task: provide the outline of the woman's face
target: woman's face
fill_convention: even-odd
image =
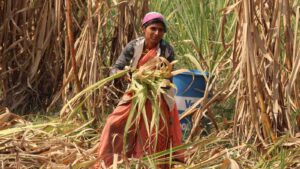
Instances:
[[[160,41],[163,37],[165,32],[164,31],[164,27],[162,23],[154,23],[150,25],[145,28],[144,29],[144,33],[145,39],[147,46],[155,47]]]

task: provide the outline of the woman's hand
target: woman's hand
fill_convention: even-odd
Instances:
[[[125,74],[122,78],[121,76],[120,80],[126,82],[131,82],[131,77],[129,73]],[[121,73],[119,72],[123,71],[116,68],[112,68],[110,72],[110,76],[111,76],[117,73]],[[126,69],[130,69],[127,65],[125,68]]]
[[[130,70],[127,74],[122,77],[122,81],[123,80],[126,82],[131,82],[131,74]],[[131,68],[129,66],[125,66],[125,70],[129,70]]]

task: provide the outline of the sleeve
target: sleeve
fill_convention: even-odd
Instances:
[[[167,48],[167,49],[169,53],[169,57],[168,55],[167,59],[170,63],[175,60],[175,55],[173,47],[169,45]]]
[[[166,41],[164,40],[162,40],[160,44],[160,47],[162,51],[162,53],[161,53],[163,57],[164,57],[170,62],[174,61],[175,59],[175,55],[173,47]]]
[[[164,55],[166,56],[166,58],[170,63],[175,60],[175,53],[173,47],[167,43],[166,44]],[[173,82],[173,79],[172,78],[168,79],[172,82]],[[175,70],[175,68],[173,65],[173,70]]]
[[[115,64],[113,65],[113,69],[123,70],[125,66],[129,65],[132,58],[134,54],[134,41],[132,41],[128,43],[122,51],[117,60]]]

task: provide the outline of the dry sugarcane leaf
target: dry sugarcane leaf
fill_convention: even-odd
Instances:
[[[229,161],[230,159],[230,168],[233,169],[240,169],[240,168],[237,162],[234,160],[230,158]]]
[[[234,10],[235,10],[235,9],[241,2],[241,0],[240,0],[235,3],[231,5],[226,7],[227,8],[222,9],[221,12],[223,12],[224,15],[226,15],[230,13]]]
[[[0,130],[2,130],[13,126],[19,123],[22,124],[28,124],[28,122],[23,118],[22,117],[12,113],[7,109],[9,108],[3,108],[5,109],[5,113],[0,114]]]
[[[191,72],[187,69],[178,69],[180,70],[176,70],[172,71],[172,76],[175,76],[182,73],[189,72]]]

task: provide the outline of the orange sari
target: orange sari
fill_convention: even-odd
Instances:
[[[174,106],[173,110],[169,112],[169,108],[163,98],[160,105],[162,112],[164,112],[165,118],[167,122],[164,122],[161,118],[159,123],[160,129],[158,134],[157,145],[156,147],[148,145],[155,145],[148,142],[153,140],[154,131],[150,139],[147,133],[146,126],[144,120],[140,120],[137,126],[132,127],[127,135],[127,144],[126,157],[131,158],[138,158],[161,151],[168,149],[168,148],[177,146],[181,144],[182,136],[178,114],[177,106]],[[115,153],[121,156],[123,148],[123,135],[125,126],[130,112],[131,106],[131,101],[123,104],[119,104],[115,109],[108,117],[100,138],[100,142],[97,154],[98,154],[99,161],[103,161],[106,167],[109,167],[113,162],[113,157]],[[155,57],[157,53],[156,49],[152,49],[140,59],[138,63],[138,68],[144,64],[148,61]],[[146,113],[149,122],[151,122],[152,116],[152,109],[150,100],[147,100],[145,104]],[[163,169],[169,168],[169,165],[160,165],[159,168]],[[133,93],[125,93],[126,97],[131,97]],[[94,168],[99,168],[100,164],[98,161]]]

